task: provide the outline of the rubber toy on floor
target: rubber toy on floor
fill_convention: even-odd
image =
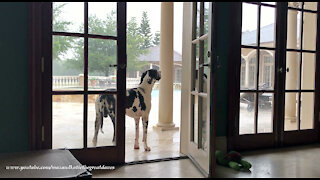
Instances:
[[[223,165],[224,166],[229,167],[233,169],[238,171],[242,169],[249,170],[252,166],[250,163],[242,159],[242,155],[239,153],[235,151],[231,151],[225,155],[222,151],[216,150],[216,154],[215,152],[217,164]]]

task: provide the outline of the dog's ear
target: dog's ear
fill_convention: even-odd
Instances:
[[[143,80],[147,73],[147,71],[146,71],[141,75],[141,79],[140,84],[144,81]]]

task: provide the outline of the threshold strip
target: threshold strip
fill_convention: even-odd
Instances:
[[[137,161],[127,162],[123,165],[135,165],[140,164],[153,163],[160,162],[169,161],[178,160],[185,159],[189,159],[189,157],[187,156],[179,156],[177,157],[163,158],[151,160],[145,160]]]

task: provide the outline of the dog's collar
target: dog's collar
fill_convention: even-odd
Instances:
[[[143,88],[139,87],[137,88],[140,88],[145,94],[145,90]]]

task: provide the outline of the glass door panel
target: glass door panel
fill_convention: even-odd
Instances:
[[[52,129],[53,149],[62,148],[68,148],[80,162],[86,164],[124,163],[124,137],[125,97],[126,83],[116,83],[119,82],[125,82],[126,66],[126,2],[110,3],[83,2],[81,3],[60,3],[53,2],[51,5],[53,10],[52,47],[52,86],[50,90],[52,97]]]

